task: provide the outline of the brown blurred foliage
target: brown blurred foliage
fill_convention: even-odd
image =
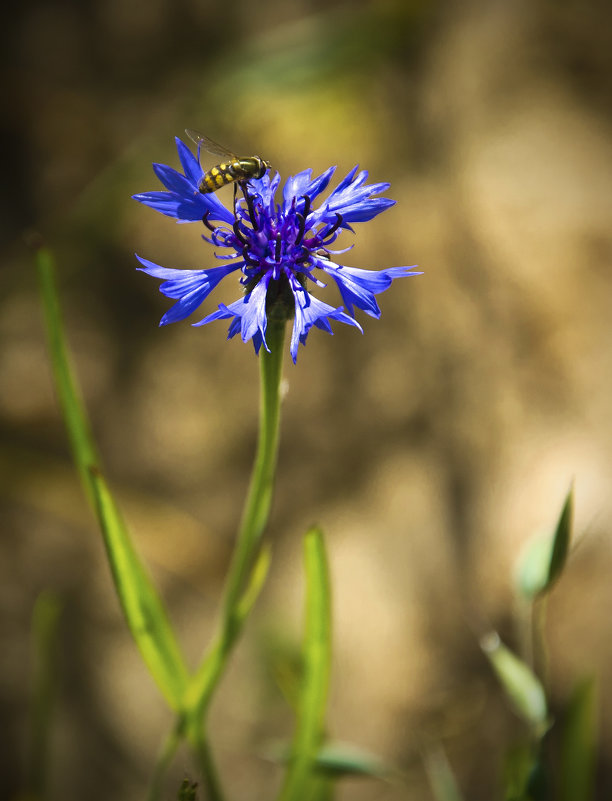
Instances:
[[[279,770],[264,759],[266,741],[289,736],[292,717],[275,687],[269,662],[278,642],[299,642],[302,589],[300,540],[313,518],[327,531],[335,595],[335,660],[329,726],[333,736],[373,750],[408,773],[411,798],[431,798],[419,756],[428,743],[441,741],[469,801],[498,797],[503,752],[522,733],[477,647],[477,634],[495,625],[514,646],[512,571],[522,545],[534,532],[553,525],[570,482],[575,481],[577,548],[549,603],[550,694],[559,708],[577,679],[595,673],[605,687],[612,682],[610,501],[612,426],[611,254],[612,156],[610,133],[612,28],[605,2],[299,2],[224,3],[193,0],[34,0],[5,10],[2,141],[4,201],[0,230],[6,243],[0,283],[1,571],[2,626],[3,782],[10,798],[24,788],[31,666],[30,620],[37,593],[50,588],[62,598],[59,674],[50,770],[51,798],[126,801],[143,797],[159,744],[171,721],[120,619],[99,537],[77,484],[51,383],[33,269],[22,236],[34,227],[56,252],[68,332],[107,472],[194,663],[209,635],[249,473],[256,429],[258,364],[249,345],[225,340],[225,326],[156,328],[167,302],[136,268],[133,251],[167,266],[206,266],[212,257],[196,226],[179,226],[130,200],[130,194],[158,187],[150,162],[178,164],[172,137],[195,126],[241,153],[261,152],[285,176],[310,166],[319,171],[336,162],[340,176],[360,162],[375,181],[390,179],[397,206],[361,230],[346,263],[366,268],[418,263],[426,274],[397,284],[381,298],[382,320],[363,319],[365,331],[313,332],[295,367],[288,363],[278,486],[269,535],[274,544],[273,573],[213,709],[214,745],[232,799],[272,798]],[[608,699],[603,698],[597,797],[612,795],[612,726]],[[407,798],[403,788],[366,781],[344,783],[337,797],[358,801]],[[169,782],[168,798],[191,765],[182,753]],[[235,295],[218,292],[206,309]]]

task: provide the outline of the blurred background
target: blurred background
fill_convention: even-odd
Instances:
[[[213,707],[214,750],[231,799],[270,799],[280,779],[267,744],[290,736],[293,718],[275,682],[280,655],[300,646],[302,595],[301,537],[314,519],[326,530],[332,568],[335,652],[329,719],[329,734],[375,752],[405,772],[410,788],[368,780],[344,782],[340,800],[432,799],[421,756],[441,742],[467,800],[500,798],[503,755],[525,729],[509,708],[478,646],[478,636],[493,626],[516,648],[514,570],[522,547],[535,533],[552,529],[571,481],[576,492],[575,552],[547,607],[552,713],[582,677],[596,675],[604,688],[612,683],[611,398],[612,29],[606,2],[441,2],[418,0],[235,3],[198,0],[31,0],[5,10],[2,124],[4,260],[0,275],[1,605],[2,782],[9,798],[25,789],[32,670],[31,622],[36,596],[50,590],[60,598],[58,682],[49,780],[52,798],[127,801],[143,798],[158,749],[172,721],[127,632],[113,590],[99,534],[78,486],[52,385],[34,271],[23,235],[35,228],[55,251],[68,334],[106,470],[194,665],[210,635],[253,456],[257,417],[258,365],[250,346],[226,338],[226,324],[156,326],[168,305],[155,281],[136,271],[134,252],[168,267],[204,267],[214,262],[197,226],[180,226],[129,199],[133,193],[160,188],[150,162],[178,165],[173,137],[195,127],[244,156],[259,152],[284,175],[338,164],[338,178],[359,162],[375,181],[390,181],[395,207],[361,229],[344,263],[367,268],[419,264],[425,275],[397,283],[380,298],[381,320],[362,319],[366,335],[337,325],[334,339],[315,330],[294,367],[287,359],[279,474],[269,536],[275,548],[271,576]],[[601,693],[597,799],[612,796],[612,724],[610,698]],[[168,798],[193,766],[181,751],[168,778]],[[238,296],[229,286],[207,301],[205,313]]]

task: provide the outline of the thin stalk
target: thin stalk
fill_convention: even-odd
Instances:
[[[224,671],[229,655],[242,627],[244,616],[241,612],[241,602],[249,581],[270,511],[276,467],[279,435],[280,411],[280,385],[282,366],[285,321],[271,318],[269,322],[266,336],[270,352],[262,348],[260,355],[260,368],[261,372],[259,426],[257,449],[251,479],[232,558],[226,579],[223,597],[220,625],[186,693],[184,707],[189,713],[189,739],[195,748],[197,741],[198,733],[216,687]]]
[[[225,801],[225,797],[223,793],[216,768],[208,742],[201,728],[196,737],[194,745],[194,750],[199,764],[205,792],[205,798],[209,801]]]
[[[324,737],[326,708],[331,660],[331,603],[329,570],[322,531],[314,526],[306,535],[304,542],[306,577],[306,615],[303,654],[303,673],[301,684],[297,721],[290,760],[278,801],[303,801],[316,798],[318,792],[325,790],[325,782],[321,776],[316,776],[316,759]]]
[[[34,668],[32,680],[30,718],[31,731],[30,736],[28,783],[29,796],[40,801],[49,795],[48,779],[49,767],[49,757],[54,725],[54,710],[58,688],[58,667],[57,663],[59,626],[62,609],[60,601],[53,593],[44,591],[39,596],[35,605],[32,622]]]
[[[147,801],[157,801],[161,796],[163,785],[163,780],[179,745],[182,739],[182,720],[178,718],[163,744],[159,754],[149,786],[147,797]]]
[[[283,342],[286,322],[272,319],[268,323],[267,338],[270,349],[269,353],[262,347],[260,358],[261,373],[259,423],[257,450],[251,479],[231,563],[226,581],[223,604],[223,619],[224,629],[231,630],[237,610],[238,603],[244,589],[264,530],[268,520],[271,505],[277,458],[280,416],[280,383],[282,372]]]

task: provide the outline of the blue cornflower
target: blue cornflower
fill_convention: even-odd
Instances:
[[[176,143],[184,175],[166,165],[154,164],[154,171],[167,190],[136,194],[135,199],[180,222],[203,222],[209,232],[203,239],[226,253],[214,255],[224,264],[208,269],[176,269],[166,268],[138,256],[143,272],[163,280],[159,291],[178,301],[161,317],[160,326],[185,319],[202,303],[216,285],[231,273],[239,271],[244,295],[230,305],[220,304],[218,309],[193,325],[200,326],[219,319],[231,319],[228,338],[240,333],[243,341],[252,340],[257,354],[263,344],[267,350],[266,330],[269,317],[294,320],[290,346],[291,358],[296,361],[299,343],[305,344],[312,325],[332,333],[330,321],[337,320],[361,329],[355,318],[355,306],[376,319],[381,314],[374,296],[387,289],[394,278],[421,274],[412,267],[395,267],[377,271],[352,268],[334,263],[330,256],[350,250],[330,250],[343,228],[352,231],[351,223],[369,221],[396,202],[387,198],[373,197],[390,188],[388,183],[366,184],[368,173],[354,168],[315,210],[312,203],[327,187],[336,167],[332,167],[313,180],[310,169],[288,179],[283,187],[281,203],[274,199],[281,180],[279,175],[270,173],[241,185],[243,196],[235,197],[233,210],[226,209],[216,194],[197,191],[204,172],[197,157],[177,138]],[[332,278],[338,287],[345,306],[334,307],[316,298],[309,291],[309,282],[319,287],[326,286],[321,280],[323,273]]]

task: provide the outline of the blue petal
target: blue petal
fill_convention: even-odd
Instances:
[[[331,166],[330,168],[316,178],[308,185],[303,193],[309,196],[311,200],[315,199],[318,195],[326,189],[336,169],[336,166]]]
[[[384,291],[390,286],[393,279],[422,274],[411,267],[396,267],[379,271],[354,268],[338,265],[324,258],[318,257],[316,264],[336,281],[345,305],[350,314],[354,315],[353,304],[373,317],[380,318],[380,310],[373,296]]]
[[[273,208],[275,194],[280,183],[280,174],[276,173],[270,178],[270,171],[267,171],[261,179],[250,179],[249,184],[261,198],[264,208],[269,208],[271,204]]]
[[[344,312],[342,307],[335,308],[311,295],[294,279],[290,278],[290,282],[295,300],[295,316],[290,345],[290,352],[294,363],[296,363],[299,344],[305,345],[309,330],[313,325],[323,330],[333,333],[329,323],[330,319],[338,320],[356,327],[361,330],[361,326],[351,317]]]
[[[220,304],[218,309],[193,325],[201,326],[220,319],[235,318],[230,325],[227,338],[233,337],[239,330],[243,342],[253,340],[257,352],[262,344],[268,349],[265,339],[265,334],[267,326],[266,305],[266,298],[268,286],[271,275],[266,273],[251,292],[228,306]]]
[[[132,197],[142,203],[149,206],[162,213],[184,222],[201,221],[204,214],[208,214],[210,220],[221,220],[231,225],[234,220],[234,214],[223,205],[215,193],[199,193],[198,186],[203,172],[196,158],[185,144],[177,137],[176,142],[180,161],[184,171],[184,175],[168,165],[154,163],[153,168],[156,175],[168,191],[164,192],[149,192],[136,194]]]
[[[197,185],[190,181],[183,175],[173,168],[167,165],[153,163],[153,168],[154,172],[162,184],[169,190],[187,198],[197,192]]]
[[[290,176],[285,183],[283,190],[283,208],[285,213],[289,211],[294,198],[298,198],[305,194],[305,189],[310,182],[312,171],[310,168],[299,173],[295,176]]]
[[[222,205],[214,195],[195,192],[188,196],[183,196],[171,191],[152,191],[131,196],[137,201],[181,222],[201,222],[204,214],[208,213],[210,220],[220,220],[231,225],[234,221],[234,215]]]
[[[176,136],[175,140],[180,161],[186,178],[197,188],[204,173],[197,159],[186,144]]]
[[[283,189],[283,209],[286,214],[289,211],[294,197],[298,200],[304,196],[309,196],[311,203],[327,186],[337,167],[332,166],[322,174],[311,180],[312,169],[305,170],[295,176],[290,177],[286,182]],[[304,204],[297,202],[296,207],[300,210]]]
[[[243,266],[242,262],[212,268],[208,270],[197,270],[166,268],[136,255],[143,267],[138,269],[154,277],[165,280],[158,288],[162,294],[179,301],[164,314],[160,323],[162,325],[184,319],[192,313],[205,299],[216,286],[229,274]]]
[[[376,216],[395,204],[395,200],[383,198],[374,198],[352,204],[344,208],[342,212],[343,223],[350,222],[363,222],[371,220]]]
[[[368,221],[396,202],[385,198],[373,198],[372,196],[384,191],[390,187],[389,183],[365,184],[368,176],[367,171],[362,171],[357,174],[358,167],[354,167],[332,192],[319,209],[312,213],[308,220],[312,225],[324,222],[333,223],[337,214],[341,214],[343,221],[343,227],[347,227],[347,223]]]

